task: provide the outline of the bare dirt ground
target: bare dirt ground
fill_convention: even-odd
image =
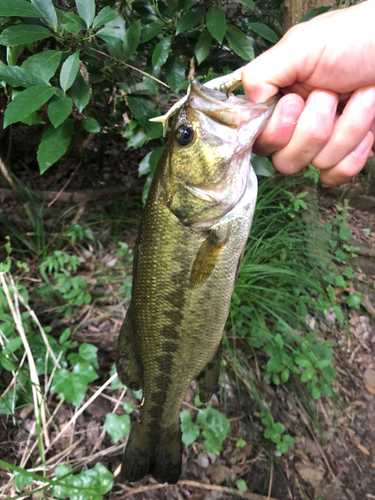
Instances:
[[[259,378],[257,352],[246,359],[256,384],[267,402],[295,440],[295,447],[281,456],[264,440],[257,405],[250,397],[244,398],[238,392],[238,387],[248,393],[245,382],[240,380],[238,386],[230,375],[222,382],[226,391],[226,405],[220,404],[219,393],[213,396],[211,405],[225,412],[231,423],[231,431],[220,454],[212,455],[205,451],[199,442],[185,449],[183,473],[177,485],[159,485],[150,477],[132,486],[116,483],[108,497],[112,499],[179,499],[204,500],[243,498],[258,500],[274,499],[279,500],[334,499],[361,500],[375,499],[375,270],[374,262],[375,234],[374,210],[368,200],[358,208],[349,207],[349,227],[353,232],[360,248],[353,264],[358,283],[355,288],[365,297],[361,310],[350,309],[347,324],[342,328],[332,314],[324,324],[315,318],[307,318],[313,329],[332,342],[335,352],[334,364],[338,372],[334,398],[302,403],[291,390],[287,398],[276,386]],[[12,137],[11,155],[14,171],[25,184],[39,192],[54,191],[56,195],[76,171],[65,191],[65,203],[56,202],[54,215],[71,200],[71,195],[80,196],[82,221],[90,212],[111,211],[119,186],[122,197],[133,200],[127,207],[127,224],[122,239],[133,245],[141,210],[140,197],[143,182],[137,179],[137,165],[147,150],[124,152],[118,139],[109,138],[103,143],[95,140],[87,150],[84,164],[76,169],[79,162],[75,155],[68,156],[41,178],[37,172],[33,157],[40,132],[24,141],[22,134]],[[117,392],[105,391],[91,403],[54,445],[46,459],[69,449],[63,462],[92,468],[98,460],[112,472],[118,471],[125,438],[117,445],[102,430],[106,414],[115,410],[119,415],[123,412],[119,401],[133,401],[135,410],[131,418],[136,416],[138,403],[131,394],[120,388]],[[108,304],[98,302],[94,309],[88,305],[72,317],[73,339],[89,342],[98,347],[100,380],[90,387],[89,396],[108,379],[109,368],[113,365],[116,336],[126,309],[126,304],[108,315]],[[0,416],[0,457],[17,465],[25,449],[24,439],[32,425],[32,405],[17,412],[19,427],[8,416]],[[4,178],[0,176],[0,198],[2,214],[8,216],[23,229],[24,220],[18,199]],[[51,440],[64,428],[74,415],[74,406],[65,404],[57,410]],[[343,196],[341,191],[323,192],[319,204],[328,213],[334,212],[336,201],[331,196]],[[351,189],[357,189],[355,200],[371,198],[371,194],[354,182]],[[184,408],[194,413],[194,385],[187,394]],[[305,410],[307,404],[315,405],[317,417],[314,422]],[[235,488],[237,479],[244,479],[248,489],[245,493]],[[109,243],[100,258],[110,260],[112,248]],[[236,440],[241,437],[247,442],[243,448],[236,447]],[[8,477],[0,470],[0,487]],[[20,161],[27,165],[32,175],[18,165]],[[92,271],[93,263],[87,262],[87,277]],[[49,403],[55,409],[59,401],[52,399]],[[341,300],[338,289],[337,300]]]

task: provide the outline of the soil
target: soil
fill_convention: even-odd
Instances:
[[[196,443],[184,450],[182,475],[178,485],[160,485],[149,477],[136,484],[127,485],[116,482],[108,498],[119,499],[224,499],[237,498],[286,500],[331,499],[363,500],[375,498],[375,269],[374,265],[375,219],[371,203],[359,203],[357,198],[373,199],[375,190],[356,180],[349,185],[356,193],[354,206],[349,206],[349,227],[353,232],[359,250],[352,264],[356,273],[355,289],[366,297],[360,310],[352,308],[348,311],[348,323],[342,328],[332,312],[328,317],[328,323],[309,316],[310,327],[333,343],[335,354],[334,364],[338,372],[334,398],[301,403],[294,392],[283,391],[258,376],[258,352],[244,358],[263,397],[295,440],[295,446],[283,455],[276,453],[273,446],[265,442],[257,406],[247,390],[245,381],[239,380],[238,386],[229,374],[222,382],[226,395],[225,408],[220,402],[219,392],[212,397],[211,405],[225,412],[231,423],[231,432],[223,446],[223,451],[216,455],[204,451],[201,443]],[[79,154],[79,145],[42,176],[38,173],[35,157],[35,150],[43,128],[20,126],[2,139],[4,159],[8,158],[9,168],[24,184],[47,197],[49,191],[70,193],[61,203],[62,197],[46,210],[45,225],[51,228],[65,211],[65,224],[73,220],[87,223],[92,215],[101,213],[104,221],[100,228],[103,238],[115,229],[121,232],[121,239],[133,245],[140,216],[143,179],[138,179],[138,163],[154,145],[150,144],[138,150],[126,150],[122,138],[109,134],[91,138],[85,150]],[[57,461],[56,457],[70,446],[62,461],[74,466],[93,467],[98,460],[118,477],[125,438],[116,446],[107,434],[102,436],[102,427],[107,413],[115,411],[121,415],[120,400],[134,402],[134,419],[139,402],[129,393],[119,388],[115,393],[106,390],[94,400],[52,447],[46,458]],[[108,372],[113,363],[117,335],[127,304],[115,309],[106,301],[98,303],[94,310],[88,305],[72,316],[73,339],[92,343],[98,347],[100,380],[90,387],[89,397],[109,378]],[[19,429],[9,417],[0,416],[0,458],[18,465],[25,449],[24,438],[32,427],[32,406],[26,406],[17,413]],[[1,217],[6,217],[22,231],[28,231],[24,208],[11,185],[0,175]],[[66,403],[58,409],[58,401],[52,398],[48,405],[58,411],[50,435],[51,442],[74,415],[74,406]],[[321,190],[319,201],[323,212],[334,213],[337,199],[344,196],[342,190]],[[109,242],[106,247],[96,251],[103,263],[113,259],[113,246]],[[183,407],[194,413],[195,388],[192,383]],[[119,209],[118,227],[112,222],[105,224],[105,215]],[[83,194],[79,204],[69,211],[71,195]],[[247,484],[247,492],[236,490],[236,482],[242,478]],[[313,420],[306,410],[309,404],[315,406],[317,418]],[[0,468],[0,487],[8,482],[8,476]],[[241,448],[235,445],[240,436],[247,444]],[[344,290],[336,290],[339,303]],[[62,320],[57,316],[52,324],[56,326]],[[14,487],[6,495],[17,496]],[[5,228],[0,228],[0,238],[6,234]],[[92,271],[94,264],[89,262],[87,272]],[[34,451],[33,462],[39,455]]]

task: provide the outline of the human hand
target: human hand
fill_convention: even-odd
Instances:
[[[264,53],[246,66],[242,74],[242,82],[249,101],[255,103],[264,101],[281,90],[285,95],[280,100],[267,127],[258,138],[254,149],[256,153],[265,156],[272,155],[273,163],[278,170],[288,174],[297,172],[309,163],[322,170],[319,177],[326,185],[337,185],[347,182],[362,169],[367,159],[374,156],[375,118],[375,37],[373,29],[373,21],[375,14],[375,0],[369,0],[353,7],[328,13],[292,28],[277,45]]]

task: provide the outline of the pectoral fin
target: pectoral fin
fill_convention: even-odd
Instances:
[[[137,390],[141,389],[143,374],[143,367],[138,354],[133,333],[133,322],[131,306],[130,305],[120,331],[117,348],[116,359],[116,367],[119,379],[126,386],[133,390]]]
[[[203,403],[208,402],[217,386],[220,372],[221,358],[222,347],[221,342],[213,358],[198,375],[196,380],[198,384],[199,390],[199,395],[200,399]]]
[[[215,233],[211,232],[209,236],[201,246],[199,250],[193,266],[190,278],[191,287],[194,288],[206,281],[212,273],[214,269],[221,252],[228,240],[226,239],[220,241]]]

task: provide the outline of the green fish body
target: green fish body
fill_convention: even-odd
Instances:
[[[117,352],[117,372],[122,383],[135,390],[142,389],[143,399],[138,420],[132,427],[123,458],[121,478],[126,481],[136,481],[151,473],[159,482],[177,483],[181,471],[182,446],[179,414],[183,400],[192,380],[197,379],[201,401],[208,401],[216,387],[220,368],[222,334],[238,270],[250,228],[256,200],[257,178],[250,164],[252,143],[264,127],[274,107],[274,101],[252,106],[246,103],[245,98],[221,93],[194,82],[185,103],[175,116],[166,147],[157,167],[144,210],[136,243],[134,259],[132,299],[120,333]]]

